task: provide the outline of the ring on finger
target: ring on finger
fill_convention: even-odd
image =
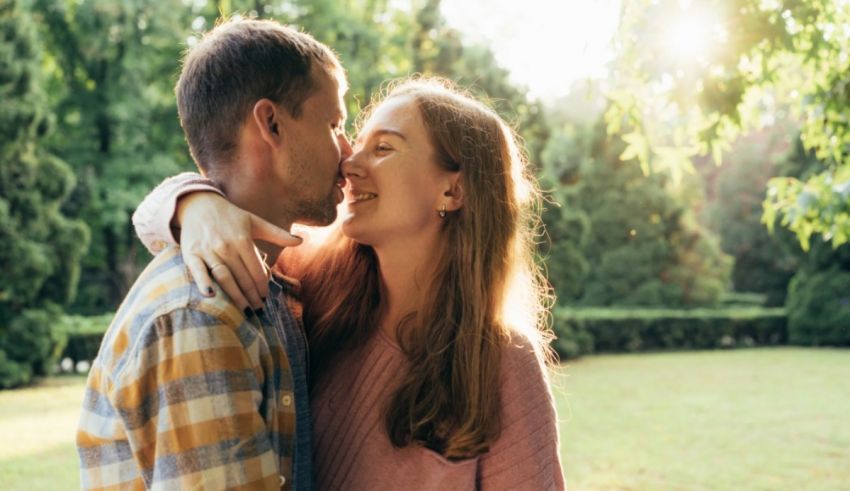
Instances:
[[[210,266],[209,269],[211,271],[219,267],[221,267],[225,265],[222,263],[217,263],[215,264]]]

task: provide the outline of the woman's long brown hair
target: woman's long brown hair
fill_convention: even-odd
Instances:
[[[540,194],[512,130],[488,106],[454,89],[444,79],[406,79],[390,88],[385,99],[408,95],[416,101],[442,167],[459,172],[464,195],[463,208],[444,217],[441,250],[435,251],[436,273],[417,310],[403,320],[404,329],[399,329],[399,342],[411,365],[386,407],[386,429],[393,444],[401,448],[415,442],[455,460],[484,453],[500,435],[500,372],[503,350],[517,332],[533,344],[540,358],[548,358],[547,302],[551,299],[543,274],[533,258],[539,225]],[[302,295],[305,305],[304,320],[309,329],[313,377],[319,376],[335,353],[362,345],[378,329],[381,303],[381,283],[377,258],[372,248],[346,238],[337,230],[312,257],[305,259],[292,271],[302,278]]]

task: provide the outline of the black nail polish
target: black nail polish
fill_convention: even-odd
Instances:
[[[208,296],[212,296],[214,295],[214,291],[212,287],[207,287],[206,289],[206,293]]]
[[[257,309],[255,309],[254,312],[257,317],[260,317],[263,313],[263,309],[261,308]]]
[[[253,311],[249,308],[251,307],[246,307],[243,311],[246,319],[250,319],[253,315]]]

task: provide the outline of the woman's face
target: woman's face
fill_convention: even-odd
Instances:
[[[394,96],[379,105],[365,124],[355,142],[353,154],[342,163],[342,171],[347,180],[345,199],[347,211],[342,228],[345,235],[360,243],[378,247],[391,242],[415,243],[439,232],[440,222],[439,209],[451,201],[447,194],[458,174],[442,168],[437,162],[434,149],[418,108],[411,96]]]

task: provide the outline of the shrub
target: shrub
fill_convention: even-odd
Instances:
[[[790,342],[794,344],[820,346],[818,345],[850,346],[850,272],[840,270],[835,267],[826,270],[808,274],[802,273],[795,276],[789,287],[787,303]]]
[[[19,386],[28,383],[32,377],[32,373],[22,364],[9,359],[5,352],[0,349],[0,388],[5,389]]]
[[[555,315],[555,329],[559,339],[554,344],[555,349],[563,356],[567,358],[596,351],[601,352],[630,352],[667,349],[703,349],[739,346],[784,344],[787,340],[786,312],[780,308],[742,308],[682,310],[672,309],[592,309],[559,309]],[[566,351],[563,347],[577,346],[578,350]]]
[[[55,306],[48,306],[43,309],[30,309],[11,319],[0,333],[0,388],[5,389],[27,384],[36,376],[43,376],[49,374],[58,361],[67,341],[67,337],[62,329],[57,328],[56,321],[60,314]]]

